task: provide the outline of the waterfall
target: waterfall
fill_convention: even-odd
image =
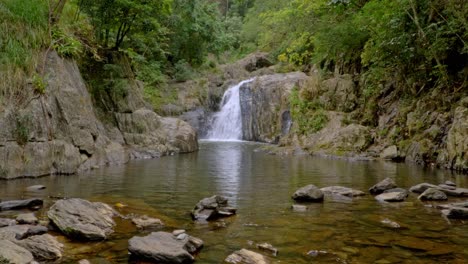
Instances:
[[[224,141],[235,140],[242,140],[242,121],[239,90],[243,84],[251,82],[254,79],[248,79],[250,80],[245,80],[234,86],[229,88],[224,94],[221,103],[221,107],[220,111],[214,114],[213,118],[213,122],[210,130],[207,134],[207,139],[212,140],[220,140]]]

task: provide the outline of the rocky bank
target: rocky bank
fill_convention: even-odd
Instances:
[[[38,94],[16,102],[12,102],[0,111],[0,179],[9,179],[21,177],[34,177],[55,174],[71,174],[109,164],[121,164],[137,158],[152,158],[174,153],[192,152],[198,149],[196,131],[187,123],[179,119],[161,117],[146,106],[137,86],[130,88],[122,111],[101,113],[99,116],[75,61],[61,58],[54,52],[50,52],[46,55],[44,81],[46,89],[44,94]]]

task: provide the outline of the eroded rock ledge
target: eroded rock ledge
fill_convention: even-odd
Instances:
[[[45,71],[46,94],[35,95],[23,100],[21,104],[13,102],[0,112],[0,179],[11,179],[21,177],[35,177],[53,174],[71,174],[109,164],[121,164],[137,158],[152,158],[174,153],[195,152],[198,148],[196,131],[187,123],[175,118],[163,118],[147,108],[136,87],[131,89],[125,112],[104,113],[106,121],[104,122],[98,118],[90,95],[76,63],[71,60],[61,58],[54,52],[50,52],[47,56]]]

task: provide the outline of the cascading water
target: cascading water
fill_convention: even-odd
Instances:
[[[234,86],[228,89],[224,94],[221,103],[221,110],[213,115],[213,122],[210,130],[207,134],[207,139],[212,140],[220,140],[224,141],[235,140],[242,140],[242,121],[239,90],[243,84],[251,82],[254,79],[248,79],[250,80],[245,80]]]

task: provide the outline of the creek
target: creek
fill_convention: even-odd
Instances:
[[[21,179],[2,182],[0,192],[3,200],[36,197],[45,198],[45,208],[37,212],[38,218],[45,218],[46,210],[56,199],[51,197],[76,197],[113,204],[121,203],[128,206],[117,209],[122,214],[144,214],[162,219],[166,225],[162,230],[186,229],[189,234],[204,240],[205,246],[196,258],[198,263],[221,263],[224,258],[234,251],[243,248],[255,250],[255,243],[268,242],[280,251],[274,263],[431,263],[464,263],[468,257],[468,230],[463,222],[445,220],[439,210],[429,207],[432,203],[421,203],[413,193],[404,203],[379,203],[370,195],[350,200],[326,198],[323,203],[308,204],[307,212],[295,212],[290,208],[293,203],[290,195],[297,189],[310,183],[320,187],[339,185],[367,191],[369,187],[386,177],[393,178],[400,187],[407,188],[418,183],[427,182],[437,184],[449,179],[462,187],[468,186],[467,176],[454,174],[449,171],[424,168],[407,164],[383,162],[353,162],[309,156],[273,156],[255,150],[262,145],[246,142],[210,142],[202,141],[198,152],[188,154],[163,157],[159,159],[132,161],[126,165],[106,167],[72,176],[54,176],[35,179]],[[118,220],[116,231],[106,242],[73,243],[62,237],[59,239],[66,245],[61,263],[74,263],[84,257],[94,263],[124,263],[128,261],[127,240],[135,235],[144,235],[151,231],[139,231],[127,220]],[[238,208],[237,215],[207,224],[194,223],[191,219],[189,212],[198,201],[215,193],[229,198],[230,204]],[[35,192],[27,192],[25,187],[36,184],[46,185],[47,189]],[[392,228],[383,223],[386,219],[397,222],[401,228]],[[16,211],[0,212],[0,216],[12,216]],[[306,255],[311,251],[315,256]]]

